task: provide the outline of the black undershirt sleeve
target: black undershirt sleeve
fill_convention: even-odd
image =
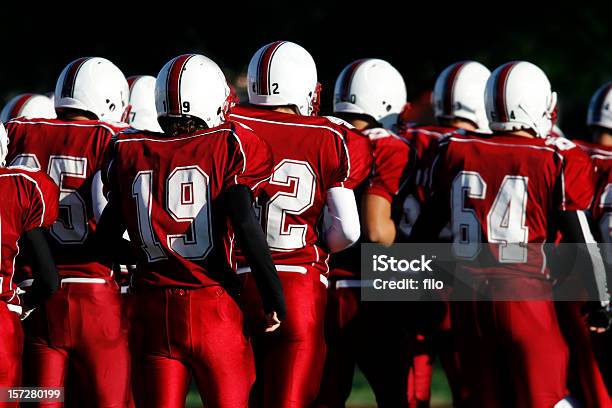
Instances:
[[[225,193],[224,201],[227,205],[227,212],[230,219],[239,245],[250,267],[261,297],[265,313],[276,311],[279,319],[283,320],[286,315],[286,307],[281,285],[265,236],[253,210],[251,192],[248,187],[241,185],[236,185],[229,188]]]
[[[45,231],[43,228],[36,228],[24,234],[23,239],[31,255],[34,282],[31,287],[23,296],[24,303],[27,308],[31,308],[37,306],[42,303],[52,295],[57,289],[59,285],[59,281],[58,272],[46,238]]]

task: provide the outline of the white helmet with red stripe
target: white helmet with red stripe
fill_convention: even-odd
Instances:
[[[230,91],[224,74],[216,63],[203,55],[193,54],[186,54],[177,57],[166,63],[157,76],[155,91],[155,101],[158,117],[195,117],[204,121],[209,128],[222,124],[226,119],[230,104]]]
[[[319,100],[319,85],[317,81],[317,72],[315,63],[311,55],[302,47],[294,43],[286,41],[278,41],[260,48],[254,55],[249,63],[247,76],[248,82],[248,92],[249,102],[254,105],[271,106],[292,106],[296,108],[299,114],[309,116],[317,113]]]
[[[128,122],[134,129],[156,132],[163,132],[157,120],[157,112],[155,104],[155,85],[156,81],[155,77],[147,75],[139,75],[137,76],[132,76],[127,79],[129,86],[129,111],[127,117]]]
[[[587,125],[592,126],[600,126],[608,129],[612,129],[612,82],[609,82],[598,89],[591,99],[589,106],[587,118]]]
[[[347,113],[362,114],[370,116],[378,122],[385,128],[390,128],[397,123],[399,115],[406,104],[407,93],[404,80],[399,71],[386,61],[379,59],[361,59],[354,62],[345,67],[336,80],[334,92],[334,113]]]
[[[0,121],[0,167],[5,167],[6,161],[6,157],[8,153],[8,147],[9,141],[7,133],[3,124]]]
[[[30,93],[26,94],[22,94],[14,97],[5,105],[0,114],[0,121],[7,122],[12,119],[19,117],[39,118],[50,119],[56,118],[56,114],[53,101],[49,97],[42,95]]]
[[[437,78],[432,96],[435,117],[442,119],[462,119],[471,121],[480,129],[487,130],[489,127],[485,109],[484,96],[486,83],[491,73],[484,65],[474,61],[464,61],[450,65]]]
[[[56,110],[64,108],[76,109],[93,113],[100,120],[112,122],[121,122],[128,103],[129,90],[127,81],[123,74],[113,63],[106,59],[97,57],[85,57],[76,60],[67,65],[61,73],[56,85],[55,94],[55,106]]]
[[[551,85],[545,73],[538,67],[532,63],[521,61],[507,63],[497,68],[492,74],[487,82],[485,92],[485,106],[491,129],[498,131],[507,131],[532,129],[538,137],[544,138],[548,137],[554,123],[555,110],[557,99],[557,94],[551,90]]]

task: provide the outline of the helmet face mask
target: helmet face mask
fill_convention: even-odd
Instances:
[[[557,99],[556,93],[551,90],[550,82],[543,71],[532,63],[521,61],[506,63],[495,70],[487,82],[485,92],[485,106],[491,129],[497,131],[532,130],[537,137],[544,138],[548,137],[552,129]]]
[[[217,64],[205,56],[196,54],[186,54],[175,58],[166,63],[158,75],[155,86],[155,104],[158,118],[164,117],[169,118],[194,117],[202,121],[210,128],[218,126],[226,120],[231,104],[232,98],[225,77]]]
[[[57,81],[54,98],[56,110],[69,109],[78,110],[92,113],[100,120],[112,122],[120,122],[124,117],[124,112],[128,105],[129,90],[127,81],[121,71],[111,62],[103,58],[93,57],[86,57],[75,60],[65,67]]]
[[[278,41],[260,48],[254,55],[249,64],[247,76],[249,102],[254,105],[265,106],[293,106],[299,115],[309,116],[315,114],[319,98],[316,65],[311,55],[303,48],[295,43],[284,41]]]
[[[334,92],[334,114],[352,114],[367,115],[387,129],[397,124],[400,113],[404,110],[407,95],[404,81],[399,71],[386,61],[378,59],[362,59],[353,62],[344,68],[336,81]]]

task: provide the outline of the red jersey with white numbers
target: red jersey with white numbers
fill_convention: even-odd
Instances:
[[[119,205],[131,242],[141,248],[137,271],[132,279],[134,286],[195,287],[230,284],[235,277],[234,267],[233,233],[226,210],[224,191],[237,184],[247,186],[257,194],[259,186],[271,175],[272,165],[269,147],[247,128],[239,124],[229,122],[218,127],[189,134],[174,136],[148,132],[128,131],[119,133],[112,152],[108,171],[104,177],[110,200]]]
[[[274,172],[258,198],[259,212],[277,270],[306,273],[306,267],[314,267],[323,273],[327,273],[329,253],[319,241],[318,229],[326,201],[327,190],[336,187],[355,188],[368,176],[369,168],[367,160],[358,160],[363,153],[362,149],[353,150],[352,146],[359,146],[361,142],[349,143],[349,139],[361,137],[346,127],[335,123],[324,117],[310,117],[294,115],[249,107],[233,107],[231,119],[251,127],[257,135],[270,145],[274,163]]]
[[[453,251],[458,258],[468,261],[460,264],[468,271],[479,274],[549,276],[541,246],[528,244],[543,244],[554,226],[551,221],[554,211],[578,211],[589,209],[593,196],[593,168],[587,155],[571,141],[563,138],[536,139],[501,133],[490,135],[467,132],[457,132],[442,140],[432,173],[432,193],[447,204],[441,217],[450,218],[453,232]]]
[[[49,231],[54,240],[50,243],[61,277],[109,277],[112,273],[110,265],[104,264],[83,250],[83,244],[90,234],[95,233],[96,221],[105,203],[101,192],[100,171],[108,151],[109,143],[114,133],[126,127],[95,120],[69,121],[50,119],[34,119],[18,118],[7,122],[6,127],[10,142],[7,163],[14,165],[21,165],[45,171],[60,188],[59,217]]]
[[[0,191],[2,195],[2,203],[0,210],[0,300],[15,304],[19,304],[19,299],[16,295],[16,285],[14,281],[15,267],[14,263],[19,251],[18,240],[24,233],[40,227],[47,228],[53,225],[58,215],[58,189],[51,179],[42,172],[21,167],[0,168]]]

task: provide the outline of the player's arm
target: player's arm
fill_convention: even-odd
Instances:
[[[133,265],[137,263],[137,251],[131,242],[123,238],[123,235],[126,230],[126,226],[118,207],[117,203],[111,200],[106,206],[103,211],[97,226],[96,232],[89,242],[89,249],[95,254],[122,265]]]
[[[560,230],[567,241],[578,244],[578,264],[586,266],[582,270],[582,276],[590,299],[597,299],[587,303],[588,315],[588,321],[591,331],[603,332],[610,327],[609,302],[607,287],[605,266],[599,250],[589,228],[589,225],[586,214],[582,211],[559,211],[557,216]]]
[[[104,191],[101,173],[101,171],[97,171],[93,177],[92,186],[92,202],[94,218],[98,223],[103,212],[103,211],[107,204],[107,201],[104,195]]]
[[[28,248],[31,255],[33,277],[34,279],[31,288],[23,295],[23,299],[26,309],[31,309],[41,304],[53,294],[57,289],[59,285],[59,281],[58,272],[46,238],[44,228],[36,228],[24,234],[23,239]]]
[[[229,217],[239,245],[250,267],[261,297],[268,322],[267,332],[274,331],[286,315],[286,307],[281,285],[265,236],[253,210],[251,192],[248,187],[238,184],[230,187],[225,193],[225,201],[227,205],[227,212]]]
[[[332,253],[342,251],[357,242],[360,236],[360,221],[354,194],[352,190],[341,187],[334,187],[327,190],[326,201],[326,210],[323,223],[325,240],[329,249]]]
[[[379,195],[373,194],[364,194],[362,201],[362,214],[361,214],[364,232],[366,239],[371,242],[386,245],[390,245],[395,241],[396,233],[396,227],[392,217],[392,209],[391,202]]]

